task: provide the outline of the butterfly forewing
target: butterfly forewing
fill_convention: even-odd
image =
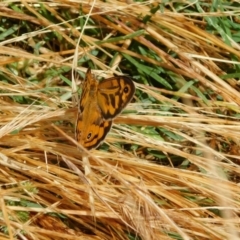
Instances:
[[[86,73],[86,75],[85,79],[83,83],[81,96],[80,103],[80,107],[79,105],[80,111],[81,112],[83,112],[85,107],[89,106],[88,105],[89,99],[91,99],[95,98],[96,93],[97,89],[98,83],[95,79],[91,73],[91,69],[89,68]]]
[[[105,119],[111,119],[118,115],[125,107],[131,100],[135,92],[135,87],[131,79],[127,77],[123,76],[118,76],[112,78],[106,79],[100,82],[98,86],[97,97],[97,102],[99,107],[100,107],[102,114]]]

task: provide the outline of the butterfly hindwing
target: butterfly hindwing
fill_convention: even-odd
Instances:
[[[83,117],[84,116],[80,113],[78,117],[77,129],[76,136],[78,142],[87,149],[89,150],[95,148],[97,148],[100,144],[105,138],[107,134],[110,130],[112,125],[112,121],[110,120],[105,120],[101,118],[96,118],[96,120],[87,125],[84,126],[84,122],[82,121]]]

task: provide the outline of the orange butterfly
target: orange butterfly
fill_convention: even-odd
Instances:
[[[112,123],[112,119],[116,117],[126,106],[132,99],[135,92],[135,87],[133,81],[129,77],[125,76],[115,76],[111,78],[105,79],[100,82],[97,81],[91,73],[91,69],[88,69],[86,75],[82,90],[82,93],[80,101],[80,107],[77,119],[76,128],[76,138],[79,143],[84,147],[89,150],[98,147],[100,143],[104,140],[108,132],[110,131]]]

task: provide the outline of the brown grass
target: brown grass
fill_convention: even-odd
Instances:
[[[0,239],[174,239],[239,239],[239,183],[240,171],[239,164],[240,114],[239,81],[235,77],[220,78],[237,69],[240,55],[239,44],[229,37],[227,45],[219,34],[207,30],[210,18],[225,16],[237,24],[237,10],[232,8],[225,12],[212,12],[207,7],[200,13],[177,12],[173,3],[162,5],[159,11],[151,15],[150,9],[157,6],[158,1],[141,3],[129,1],[111,1],[105,2],[97,0],[93,2],[84,1],[78,2],[63,1],[45,2],[23,1],[0,5],[0,17],[2,28],[17,29],[0,41],[1,62],[0,67],[0,126],[1,202]],[[77,109],[71,99],[72,93],[84,75],[78,76],[71,69],[83,74],[90,65],[97,76],[106,77],[123,72],[133,75],[137,90],[134,100],[127,108],[130,113],[123,114],[114,120],[114,125],[101,148],[88,152],[77,148],[74,138],[74,127]],[[151,82],[151,73],[161,77],[163,82]],[[154,70],[147,75],[142,66],[151,66]],[[144,23],[143,18],[148,14],[152,19]],[[164,72],[153,72],[159,66]],[[148,54],[135,50],[141,48]],[[84,22],[88,14],[90,18],[88,22]],[[73,88],[67,83],[73,80]],[[190,9],[191,5],[182,6]]]

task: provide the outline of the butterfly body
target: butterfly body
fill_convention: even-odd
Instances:
[[[120,76],[114,77],[98,82],[91,73],[90,69],[87,70],[85,81],[83,85],[78,116],[77,120],[76,129],[76,138],[79,143],[83,146],[88,149],[96,148],[104,139],[111,128],[112,124],[112,119],[117,116],[132,98],[134,94],[135,90],[134,84],[131,79],[125,76]]]

